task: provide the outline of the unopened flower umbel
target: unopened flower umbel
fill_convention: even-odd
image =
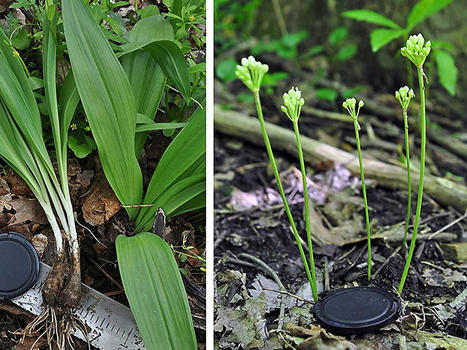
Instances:
[[[301,96],[301,92],[297,87],[291,88],[288,92],[283,94],[283,103],[284,103],[281,107],[281,109],[287,116],[291,121],[296,121],[299,117],[301,112],[301,108],[304,104],[304,100]]]
[[[241,65],[237,65],[235,75],[253,92],[257,92],[259,91],[264,74],[268,72],[269,67],[265,64],[263,64],[255,59],[252,55],[247,58],[242,58]]]
[[[343,106],[348,112],[351,117],[356,121],[359,114],[360,108],[364,106],[364,102],[361,100],[359,101],[358,106],[358,110],[356,110],[356,99],[354,98],[347,98],[346,101],[343,102]]]
[[[429,41],[425,42],[422,34],[417,34],[419,35],[414,35],[410,36],[406,43],[406,47],[401,48],[401,54],[406,57],[418,68],[422,67],[427,57],[431,50],[431,42]]]
[[[399,101],[404,111],[408,109],[409,104],[411,100],[415,95],[412,89],[408,89],[410,88],[408,86],[404,86],[399,89],[399,90],[395,92],[395,96],[398,101]]]

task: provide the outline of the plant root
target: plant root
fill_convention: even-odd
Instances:
[[[43,312],[27,325],[23,332],[21,343],[24,343],[25,338],[38,335],[36,340],[31,349],[44,337],[47,341],[48,346],[50,350],[75,350],[75,342],[72,336],[72,331],[76,330],[82,333],[85,338],[88,339],[88,349],[90,349],[90,343],[88,337],[88,332],[85,324],[72,314],[71,310],[67,308],[46,307]]]

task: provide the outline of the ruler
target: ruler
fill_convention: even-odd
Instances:
[[[82,285],[82,293],[80,303],[80,308],[73,311],[74,315],[90,328],[88,336],[91,345],[99,349],[108,350],[144,350],[146,349],[140,336],[134,319],[130,309],[122,304],[83,284]],[[22,296],[11,300],[15,304],[35,315],[39,315],[43,310],[42,287],[52,267],[40,262],[40,274],[35,286]],[[85,341],[87,341],[84,335],[78,330],[74,330],[73,335]]]

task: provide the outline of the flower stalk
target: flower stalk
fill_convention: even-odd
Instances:
[[[363,165],[360,142],[359,134],[360,126],[358,122],[358,118],[360,110],[364,105],[364,103],[361,99],[358,104],[358,108],[356,111],[356,102],[355,98],[349,98],[343,103],[343,107],[347,110],[349,114],[352,118],[354,123],[355,135],[356,139],[358,156],[362,189],[365,211],[365,216],[367,236],[367,248],[368,246],[367,261],[368,267],[367,271],[367,275],[369,282],[371,279],[371,269],[372,265],[371,248],[371,237],[369,215],[365,182]]]
[[[403,247],[407,249],[407,241],[408,227],[410,222],[411,210],[411,180],[410,157],[409,143],[408,126],[408,117],[407,112],[410,101],[415,96],[413,90],[406,86],[401,88],[395,92],[395,97],[400,103],[403,110],[404,128],[405,142],[405,146],[406,156],[405,154],[407,172],[408,190],[408,195],[407,212],[404,230],[403,243]]]
[[[253,94],[257,113],[264,142],[277,184],[279,192],[293,232],[309,282],[313,292],[313,297],[316,302],[318,298],[317,293],[316,282],[313,278],[301,241],[300,237],[287,200],[279,174],[278,168],[275,159],[267,132],[265,124],[259,92],[260,90],[262,79],[269,69],[268,66],[256,60],[251,56],[248,58],[243,58],[240,65],[237,66],[236,75],[250,90]]]
[[[284,105],[280,108],[287,116],[292,121],[296,140],[301,172],[304,197],[304,212],[306,225],[307,241],[309,249],[309,261],[312,277],[312,290],[315,301],[318,299],[317,290],[316,275],[313,251],[311,235],[310,210],[307,180],[302,146],[301,145],[300,135],[298,122],[301,111],[301,108],[304,104],[304,100],[301,96],[301,92],[296,88],[293,88],[283,95]]]
[[[407,41],[406,46],[401,49],[402,55],[406,57],[416,66],[419,84],[420,104],[420,133],[421,137],[420,158],[419,188],[418,193],[416,212],[409,251],[403,274],[398,289],[399,294],[401,294],[407,277],[415,246],[420,219],[423,195],[424,177],[425,162],[426,142],[426,113],[424,83],[424,78],[423,65],[431,50],[431,42],[429,41],[425,42],[422,35],[418,34],[410,37]]]

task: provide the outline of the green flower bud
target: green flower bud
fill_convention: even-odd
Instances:
[[[301,95],[301,91],[297,88],[291,88],[288,92],[283,94],[283,106],[281,106],[281,110],[287,115],[287,117],[293,121],[297,121],[299,117],[301,112],[301,108],[305,102]]]
[[[358,104],[358,108],[356,111],[356,99],[354,98],[347,98],[346,101],[343,102],[343,106],[347,111],[351,117],[355,120],[356,120],[359,114],[360,110],[360,108],[364,106],[364,103],[361,99]]]
[[[254,56],[250,56],[247,58],[241,58],[241,65],[237,65],[235,75],[253,92],[257,92],[259,91],[264,74],[266,74],[269,68],[267,65],[255,60]]]
[[[404,111],[407,111],[409,104],[411,100],[415,95],[412,89],[408,89],[410,88],[408,86],[404,86],[399,89],[399,90],[395,92],[395,96],[396,98],[400,103]]]
[[[401,54],[409,59],[416,67],[421,68],[426,60],[427,57],[431,50],[431,42],[429,41],[426,42],[421,34],[416,35],[411,35],[407,41],[406,46],[401,49]]]

